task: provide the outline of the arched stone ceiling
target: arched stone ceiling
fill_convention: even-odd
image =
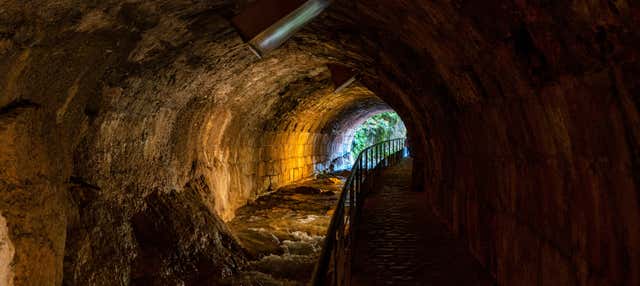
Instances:
[[[221,220],[231,218],[233,209],[269,185],[255,178],[269,174],[284,182],[311,170],[331,152],[332,132],[360,119],[350,115],[377,111],[384,106],[361,88],[366,87],[401,115],[410,133],[414,162],[415,188],[429,191],[429,204],[503,285],[511,285],[525,280],[553,284],[637,285],[640,280],[638,181],[640,135],[638,114],[640,23],[638,3],[631,1],[410,1],[406,0],[336,1],[321,17],[261,61],[254,57],[227,21],[249,1],[180,0],[140,1],[0,1],[0,221],[10,234],[0,242],[16,249],[0,277],[14,276],[14,285],[85,285],[99,280],[121,285],[185,281],[192,283],[231,272],[243,263]],[[325,66],[328,62],[345,64],[361,71],[360,84],[333,99]],[[175,238],[183,256],[161,250],[149,258],[146,222]],[[216,273],[202,272],[190,261],[215,261]],[[302,125],[318,132],[314,135],[291,133]],[[306,110],[327,110],[324,116],[311,117]],[[314,155],[299,157],[296,150]],[[172,214],[159,220],[157,213]],[[200,241],[225,241],[202,245]]]

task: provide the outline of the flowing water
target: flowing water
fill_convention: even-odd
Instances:
[[[281,188],[274,192],[261,196],[255,201],[237,210],[236,217],[229,224],[231,229],[250,257],[250,261],[243,271],[226,281],[227,285],[306,285],[309,281],[323,245],[323,241],[334,209],[338,200],[344,181],[344,177],[336,176],[317,179],[310,179]]]

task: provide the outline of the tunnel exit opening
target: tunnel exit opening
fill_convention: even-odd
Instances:
[[[337,157],[332,163],[331,170],[338,171],[349,170],[352,166],[355,159],[361,151],[370,146],[380,142],[393,139],[406,137],[407,130],[404,123],[398,114],[392,110],[385,110],[371,113],[363,117],[352,125],[345,133],[344,142],[345,148],[342,152],[342,156]]]
[[[351,154],[353,159],[365,148],[379,142],[393,139],[406,137],[406,128],[403,121],[397,113],[393,111],[387,111],[372,116],[355,129],[354,135],[351,146]]]

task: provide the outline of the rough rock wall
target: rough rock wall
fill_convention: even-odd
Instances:
[[[635,285],[640,283],[640,126],[639,69],[640,34],[636,28],[640,23],[640,11],[636,1],[376,1],[375,5],[367,1],[342,1],[333,19],[354,19],[342,30],[359,29],[378,63],[376,76],[368,84],[402,115],[412,131],[412,149],[416,156],[417,184],[429,192],[431,206],[455,232],[466,239],[472,252],[503,285]]]
[[[235,12],[232,1],[169,1],[0,1],[0,210],[8,234],[1,237],[0,278],[12,277],[14,285],[105,285],[203,283],[226,276],[243,264],[242,255],[222,222],[232,217],[235,209],[265,190],[309,174],[331,160],[331,143],[348,121],[361,119],[345,116],[357,106],[374,110],[388,107],[364,88],[354,88],[334,95],[325,63],[335,59],[305,52],[306,41],[314,37],[295,40],[266,59],[257,61],[225,19]],[[164,237],[171,236],[156,246],[149,236]],[[177,252],[156,251],[166,246]]]
[[[194,177],[176,177],[167,166],[172,156],[162,153],[171,132],[172,111],[178,108],[186,98],[169,97],[164,102],[154,101],[152,94],[162,98],[161,87],[171,81],[170,75],[153,73],[168,68],[179,55],[170,52],[184,31],[184,22],[175,19],[210,7],[208,3],[197,6],[185,5],[184,14],[162,17],[150,10],[161,8],[162,3],[147,5],[105,3],[103,7],[88,3],[56,2],[32,2],[10,3],[3,0],[1,17],[2,21],[1,80],[3,84],[1,102],[0,205],[15,252],[9,264],[15,285],[108,285],[132,283],[132,265],[138,262],[141,244],[130,221],[133,215],[147,210],[147,203],[143,198],[153,192],[182,191]],[[238,268],[236,261],[242,261],[241,253],[229,247],[237,258],[230,261],[214,244],[187,250],[180,259],[190,259],[213,253],[218,256],[209,259],[225,265],[218,270]],[[199,220],[193,227],[211,235],[226,236],[226,231]],[[158,31],[171,28],[171,32],[158,35]],[[170,279],[182,279],[178,274]],[[182,219],[177,212],[174,219]]]
[[[8,229],[6,219],[0,215],[0,283],[3,285],[13,286],[13,277],[14,273],[11,264],[13,260],[13,256],[15,255],[15,249],[11,240]]]

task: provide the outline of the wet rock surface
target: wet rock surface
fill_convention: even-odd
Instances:
[[[239,209],[235,218],[228,225],[250,257],[248,264],[240,273],[226,282],[231,285],[307,285],[310,279],[322,247],[324,238],[334,209],[344,181],[344,177],[325,176],[321,179],[309,179],[282,187],[276,191],[262,196],[245,206]]]

